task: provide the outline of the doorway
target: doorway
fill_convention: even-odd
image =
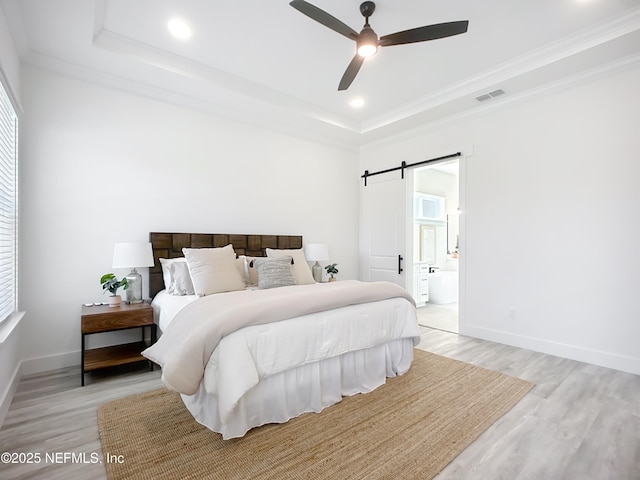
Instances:
[[[455,160],[415,169],[413,179],[413,281],[408,283],[412,288],[412,292],[418,308],[418,321],[422,326],[458,333],[459,329],[458,301],[459,297],[459,264],[460,249],[459,245],[460,231],[459,213],[460,197],[460,161]]]

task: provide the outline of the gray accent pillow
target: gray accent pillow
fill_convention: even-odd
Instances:
[[[266,248],[267,257],[271,258],[283,256],[291,256],[293,260],[292,272],[297,284],[301,285],[308,284],[312,284],[316,283],[313,277],[312,272],[306,259],[303,249],[276,249]]]
[[[256,258],[254,262],[258,275],[258,289],[266,289],[287,286],[296,284],[292,271],[292,256],[283,256],[274,258]]]

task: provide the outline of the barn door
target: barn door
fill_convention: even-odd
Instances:
[[[410,268],[407,257],[406,238],[408,211],[406,186],[412,184],[398,175],[390,174],[367,178],[367,185],[361,187],[363,213],[361,235],[361,276],[364,281],[378,281],[382,280],[392,282],[406,288],[407,268]]]

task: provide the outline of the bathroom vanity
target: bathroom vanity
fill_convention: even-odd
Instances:
[[[429,264],[426,262],[414,262],[413,283],[413,295],[417,306],[424,306],[429,300]]]

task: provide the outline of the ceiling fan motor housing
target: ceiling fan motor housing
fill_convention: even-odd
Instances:
[[[363,28],[360,33],[360,37],[357,43],[360,44],[367,43],[365,44],[377,45],[378,39],[377,35],[373,29],[367,24]]]
[[[371,1],[364,1],[360,6],[360,11],[362,15],[366,18],[370,17],[374,12],[375,10],[375,3]]]

